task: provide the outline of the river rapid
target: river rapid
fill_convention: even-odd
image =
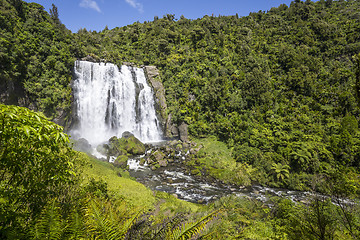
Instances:
[[[286,189],[276,188],[271,188],[258,185],[254,185],[249,187],[243,187],[228,185],[216,180],[208,181],[204,178],[190,175],[186,173],[180,163],[174,162],[165,167],[161,167],[153,170],[146,164],[140,164],[141,160],[141,157],[128,160],[129,174],[139,182],[153,190],[166,192],[180,199],[195,203],[200,203],[205,204],[225,196],[233,195],[241,197],[247,197],[253,199],[255,199],[267,204],[271,204],[270,199],[275,196],[280,197],[287,198],[295,202],[301,202],[305,203],[309,202],[314,193],[305,191],[294,191]]]

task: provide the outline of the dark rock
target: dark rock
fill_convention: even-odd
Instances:
[[[177,126],[173,123],[172,122],[172,116],[173,115],[169,114],[166,121],[166,129],[165,133],[166,137],[170,138],[179,137],[179,132]]]
[[[158,162],[164,159],[165,155],[164,153],[158,150],[156,151],[153,153],[152,153],[150,157],[153,161],[154,162]]]
[[[181,122],[183,123],[178,127],[179,131],[180,139],[181,141],[185,142],[189,141],[188,136],[188,126],[185,122]]]
[[[100,153],[104,155],[108,155],[109,147],[109,145],[105,144],[101,144],[103,145],[98,145],[96,148],[96,150]]]
[[[88,55],[85,57],[80,59],[83,61],[87,61],[95,63],[100,62],[99,56],[98,58],[96,55],[92,54],[93,55]]]
[[[82,138],[79,139],[74,141],[74,145],[73,146],[74,150],[83,152],[90,153],[92,152],[92,148],[88,141],[86,139]]]
[[[135,136],[130,132],[126,131],[122,133],[122,138],[129,138]]]

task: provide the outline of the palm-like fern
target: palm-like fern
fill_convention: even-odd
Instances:
[[[64,223],[59,212],[59,208],[54,200],[47,205],[46,206],[42,212],[37,222],[33,228],[32,229],[32,234],[34,239],[47,239],[54,240],[61,239],[61,237],[64,232]]]
[[[100,199],[93,199],[89,201],[88,205],[85,210],[86,226],[89,233],[96,239],[104,239],[108,240],[117,239],[124,239],[143,211],[133,212],[127,209],[124,203],[112,203],[108,200],[104,200],[102,203]]]
[[[281,163],[273,163],[271,168],[279,181],[284,180],[287,178],[289,178],[289,166],[285,164],[286,165],[282,165]]]
[[[201,233],[203,231],[206,229],[207,224],[215,219],[221,211],[222,210],[218,210],[211,213],[205,216],[199,220],[195,222],[193,222],[185,223],[178,227],[174,230],[170,232],[168,232],[166,239],[177,240],[184,240],[197,238]]]
[[[69,217],[67,222],[66,233],[66,239],[83,239],[85,235],[85,231],[84,218],[83,213],[79,211],[73,210],[75,211],[72,211]]]
[[[82,211],[74,211],[70,213],[66,222],[60,213],[60,209],[55,201],[51,202],[45,207],[38,220],[32,229],[31,235],[36,239],[104,239],[108,240],[117,239],[128,239],[177,240],[196,239],[206,228],[207,224],[217,217],[220,211],[216,211],[209,214],[197,221],[193,222],[186,222],[186,216],[179,214],[158,225],[154,225],[150,218],[151,214],[144,215],[142,211],[135,211],[128,209],[124,202],[105,200],[100,198],[96,198],[88,201]]]

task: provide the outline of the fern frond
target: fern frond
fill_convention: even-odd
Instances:
[[[84,219],[82,215],[77,211],[72,211],[67,221],[67,225],[66,229],[67,235],[69,239],[82,239],[84,236],[85,230]]]
[[[139,217],[143,212],[142,210],[135,212],[128,210],[126,204],[123,202],[112,202],[108,200],[98,199],[92,199],[88,201],[88,203],[85,212],[87,230],[92,234],[95,239],[105,239],[109,240],[116,239],[125,239],[131,230],[136,223]]]
[[[64,228],[63,227],[64,225],[61,216],[59,212],[59,208],[54,200],[46,205],[33,229],[33,235],[34,239],[47,239],[54,240],[61,239],[61,237],[63,233]]]
[[[182,240],[186,240],[200,235],[203,230],[205,230],[207,224],[216,218],[218,215],[222,210],[217,210],[205,216],[199,220],[195,222],[186,223],[169,233],[169,234],[166,239]]]

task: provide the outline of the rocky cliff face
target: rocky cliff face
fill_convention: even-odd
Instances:
[[[170,137],[169,132],[170,131],[167,131],[168,126],[167,121],[168,118],[167,113],[167,106],[165,96],[165,90],[160,78],[159,72],[156,66],[145,66],[144,69],[147,78],[152,87],[155,94],[157,111],[159,113],[161,121],[161,124],[164,130],[165,130],[164,133],[166,137]]]
[[[24,90],[22,86],[22,83],[20,83],[15,80],[4,79],[0,79],[0,102],[9,105],[15,105],[19,106],[26,107],[32,110],[35,110],[34,104],[31,104],[27,95]]]
[[[171,114],[167,114],[167,107],[165,95],[165,90],[160,78],[159,70],[154,66],[145,66],[144,68],[146,76],[152,87],[155,93],[157,110],[160,115],[161,120],[161,124],[164,130],[164,134],[166,138],[180,138],[184,142],[188,141],[188,135],[187,126],[184,122],[180,126],[176,126],[171,119]]]

